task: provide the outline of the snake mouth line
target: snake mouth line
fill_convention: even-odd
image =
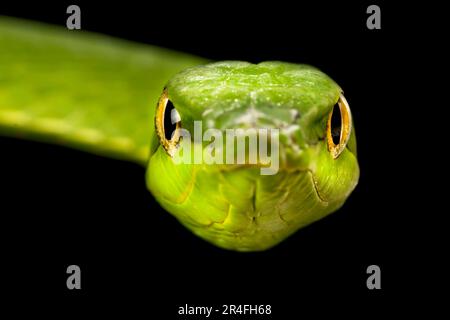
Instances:
[[[183,195],[179,201],[177,201],[177,204],[182,204],[188,199],[190,195],[193,191],[195,184],[196,177],[198,169],[197,168],[193,170],[192,176],[185,191]],[[329,202],[321,193],[317,185],[317,183],[314,177],[314,173],[309,169],[305,169],[307,170],[298,170],[298,172],[305,172],[309,174],[314,190],[320,202],[327,206]],[[256,190],[252,198],[252,204],[253,208],[256,208]]]
[[[325,198],[321,193],[317,185],[317,183],[314,177],[314,176],[313,172],[309,169],[306,171],[310,174],[311,180],[313,185],[317,196],[320,201],[326,205],[330,204],[329,203],[329,201],[325,199]]]

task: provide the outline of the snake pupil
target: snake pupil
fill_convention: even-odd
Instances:
[[[170,100],[168,100],[167,103],[164,113],[164,133],[166,140],[171,140],[173,132],[175,131],[176,127],[176,123],[172,123],[171,116],[172,110],[175,110],[175,108]]]
[[[337,102],[334,106],[331,119],[331,134],[333,141],[335,145],[339,144],[340,140],[341,130],[342,121],[341,120],[341,113],[340,108],[338,103]]]

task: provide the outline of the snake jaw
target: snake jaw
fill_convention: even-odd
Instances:
[[[321,193],[318,186],[318,182],[316,180],[314,176],[314,174],[311,170],[307,170],[311,177],[311,180],[314,187],[314,189],[318,198],[324,205],[328,206],[329,202]]]

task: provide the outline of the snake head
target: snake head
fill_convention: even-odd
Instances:
[[[148,187],[163,207],[199,236],[223,248],[244,251],[266,250],[301,228],[325,216],[341,206],[358,183],[359,169],[356,154],[356,139],[349,105],[340,87],[324,73],[312,66],[278,62],[251,63],[235,61],[226,61],[188,69],[176,75],[169,81],[160,98],[155,117],[156,130],[147,175]],[[226,158],[230,151],[227,147],[234,148],[233,158]]]

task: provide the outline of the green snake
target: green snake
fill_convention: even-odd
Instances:
[[[264,62],[256,64],[237,61],[211,62],[195,56],[82,31],[72,31],[38,23],[0,17],[0,134],[58,144],[105,156],[136,162],[145,167],[147,187],[161,205],[196,235],[221,248],[240,251],[261,251],[272,247],[301,228],[322,218],[341,207],[355,187],[360,177],[356,151],[356,140],[349,106],[340,87],[324,73],[311,66],[281,62]],[[194,121],[200,121],[204,128],[227,129],[270,128],[279,130],[279,169],[276,174],[262,176],[260,169],[264,163],[237,164],[175,163],[172,152],[188,139],[166,134],[169,105],[177,112],[178,121],[174,130],[194,130]],[[208,145],[194,141],[194,147],[203,150]]]

